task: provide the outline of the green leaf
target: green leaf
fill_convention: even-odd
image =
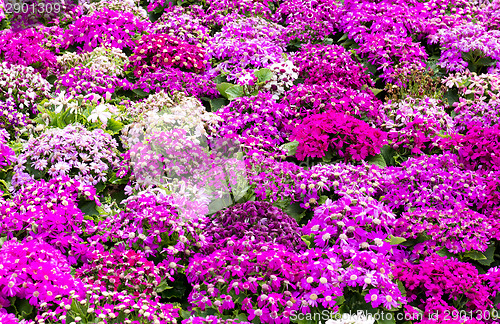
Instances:
[[[348,39],[348,33],[344,33],[342,37],[338,40],[338,43],[342,42]]]
[[[481,57],[476,63],[476,65],[481,66],[493,66],[496,62],[496,61],[488,57]]]
[[[259,82],[265,82],[271,79],[273,75],[272,71],[271,70],[266,68],[263,68],[255,72],[254,73],[257,78],[258,78]]]
[[[322,157],[322,161],[326,163],[327,163],[331,162],[334,156],[333,155],[331,151],[326,151],[324,157]]]
[[[383,157],[385,161],[386,165],[393,166],[395,165],[394,154],[395,152],[393,148],[388,145],[384,145],[381,149],[381,154]]]
[[[439,255],[439,256],[454,257],[456,257],[451,253],[444,247],[442,248],[435,253]]]
[[[217,87],[217,89],[223,97],[228,98],[228,94],[227,94],[226,90],[235,85],[230,83],[224,82],[217,84],[216,89]]]
[[[379,315],[381,315],[376,317],[378,318],[376,322],[378,324],[394,324],[396,323],[396,319],[394,315],[390,312],[388,312],[380,311],[379,314]]]
[[[49,83],[53,85],[57,79],[57,76],[55,75],[49,75],[46,79]]]
[[[392,245],[397,245],[402,243],[406,241],[406,239],[401,237],[396,237],[391,235],[386,241],[390,243]]]
[[[146,92],[141,89],[133,89],[132,91],[139,97],[145,97],[149,96],[149,93]]]
[[[244,89],[243,87],[238,85],[235,85],[225,90],[229,100],[233,100],[239,97],[243,97],[244,95]]]
[[[114,119],[109,119],[107,123],[107,129],[111,131],[115,134],[116,134],[120,132],[124,126],[124,124],[119,121],[117,121]]]
[[[448,101],[449,105],[452,106],[453,104],[454,103],[459,101],[458,90],[457,88],[452,88],[447,91],[444,96]]]
[[[183,310],[185,309],[180,309],[180,312],[179,312],[182,318],[185,319],[189,318],[190,317],[192,313],[189,311]]]
[[[309,249],[310,247],[314,245],[314,241],[315,235],[304,235],[300,237],[306,244]]]
[[[470,258],[470,259],[478,261],[481,260],[487,260],[487,257],[480,252],[478,251],[473,250],[473,251],[466,252],[464,255],[464,257]]]
[[[299,223],[301,219],[305,216],[306,210],[301,207],[299,202],[294,202],[296,203],[291,204],[284,210],[286,214],[293,218]]]
[[[494,260],[494,255],[496,247],[493,243],[492,245],[490,245],[484,253],[484,254],[486,258],[484,261],[484,259],[478,260],[479,263],[486,266],[490,266],[491,264]]]
[[[78,204],[79,209],[86,215],[91,216],[99,215],[99,213],[96,208],[97,206],[96,202],[94,201],[80,201]]]
[[[369,164],[374,164],[379,166],[383,168],[387,166],[387,165],[384,158],[382,154],[378,154],[378,155],[368,157],[365,161]]]
[[[369,87],[368,87],[373,93],[375,96],[378,94],[384,90],[382,89],[375,88]]]
[[[163,280],[154,290],[157,292],[162,292],[168,289],[173,289],[173,287],[169,286],[166,280]]]
[[[240,313],[236,318],[241,321],[244,322],[248,321],[246,314],[242,313]]]
[[[287,156],[294,156],[296,153],[297,148],[299,144],[299,142],[295,140],[295,141],[287,143],[284,144],[279,147],[287,151]]]
[[[217,111],[228,103],[227,99],[223,98],[218,98],[210,100],[210,104],[211,112],[215,112]]]
[[[15,306],[16,309],[18,314],[23,318],[24,318],[31,314],[33,310],[33,306],[31,305],[27,299],[18,299],[20,298],[16,299]]]
[[[398,282],[398,287],[403,296],[406,296],[406,290],[404,284],[400,281],[398,279],[397,284]]]

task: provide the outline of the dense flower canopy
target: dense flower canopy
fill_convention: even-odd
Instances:
[[[500,0],[432,0],[134,0],[26,1],[0,0],[0,324],[495,324],[500,318]]]

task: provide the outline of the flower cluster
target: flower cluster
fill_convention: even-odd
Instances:
[[[91,186],[85,186],[67,177],[48,181],[42,180],[30,182],[17,189],[11,199],[0,199],[0,235],[28,242],[34,239],[43,240],[66,255],[69,264],[75,264],[80,254],[85,254],[82,236],[86,223],[83,212],[78,207],[79,200],[92,200],[100,204],[96,197],[95,189]]]
[[[208,97],[212,98],[216,97],[219,93],[213,80],[213,73],[200,74],[192,72],[186,72],[176,68],[162,68],[150,73],[143,74],[135,84],[139,88],[147,93],[165,91],[171,92],[178,91],[184,92],[188,95],[198,97],[196,98]]]
[[[16,105],[12,100],[8,99],[8,100],[0,102],[0,128],[8,131],[11,133],[19,133],[21,128],[27,126],[27,114],[21,112],[17,109]]]
[[[438,251],[442,246],[452,253],[460,253],[474,250],[484,252],[488,247],[488,243],[493,240],[498,240],[500,227],[497,220],[473,211],[470,209],[458,205],[453,209],[446,210],[433,208],[417,208],[416,210],[403,213],[397,222],[397,226],[396,235],[410,239],[417,239],[424,236],[428,238],[425,242],[416,244],[412,251],[415,254],[419,254],[427,248],[434,246]]]
[[[2,168],[8,166],[12,164],[16,161],[16,155],[14,151],[6,144],[7,141],[10,137],[6,130],[2,129],[0,129],[0,152],[2,153],[0,156],[0,168]]]
[[[407,263],[400,264],[394,271],[394,277],[402,281],[406,289],[408,301],[423,310],[424,314],[427,318],[437,311],[441,320],[445,317],[446,311],[451,312],[456,310],[462,311],[486,310],[493,305],[489,299],[488,288],[484,285],[476,268],[470,264],[432,254],[419,263],[415,264]]]
[[[129,198],[124,203],[124,210],[100,223],[93,229],[96,233],[101,232],[99,237],[104,240],[113,242],[125,249],[143,250],[146,256],[166,255],[171,257],[172,261],[186,265],[186,259],[205,245],[205,237],[200,233],[204,226],[203,215],[187,214],[183,205],[179,205],[175,198],[164,193],[146,192]]]
[[[302,117],[306,117],[313,114],[319,114],[328,111],[333,111],[339,113],[344,113],[366,121],[372,124],[381,118],[381,102],[369,91],[358,90],[343,87],[340,83],[334,82],[329,82],[322,84],[300,84],[292,86],[290,90],[286,92],[285,96],[282,100],[283,103],[289,106],[298,114]],[[296,127],[292,123],[289,127]]]
[[[345,87],[350,87],[354,89],[360,89],[364,84],[372,85],[372,81],[366,73],[366,68],[363,68],[360,64],[355,62],[351,56],[351,53],[346,51],[342,46],[334,45],[319,45],[307,45],[303,46],[301,51],[294,59],[294,63],[299,69],[299,76],[304,79],[304,84],[319,84],[331,82],[337,82]]]
[[[218,245],[223,243],[227,240],[231,240],[240,239],[244,237],[250,238],[254,242],[271,242],[281,244],[288,247],[292,250],[303,250],[305,246],[300,237],[301,231],[295,220],[276,207],[267,202],[256,202],[250,201],[243,204],[239,204],[218,212],[213,216],[204,233],[209,243],[205,250],[211,252],[217,249]]]
[[[389,275],[392,271],[392,267],[397,256],[397,252],[387,240],[393,232],[392,228],[397,217],[385,206],[371,197],[355,196],[346,196],[335,202],[328,199],[324,204],[315,209],[313,218],[304,228],[304,233],[309,235],[310,243],[321,248],[327,247],[341,255],[341,260],[347,267],[340,270],[340,287],[343,288],[360,286],[368,292],[364,299],[375,307],[382,304],[388,309],[397,308],[398,304],[405,301],[395,282]]]
[[[8,297],[16,297],[28,300],[31,305],[38,306],[43,303],[48,303],[53,301],[59,296],[68,296],[73,293],[80,292],[83,288],[81,282],[73,278],[70,273],[70,267],[63,255],[49,244],[35,239],[27,242],[19,242],[15,239],[4,242],[0,250],[0,285],[2,294],[0,296],[0,306],[5,307],[11,306]]]
[[[220,117],[222,121],[216,131],[218,137],[235,137],[246,147],[250,149],[249,155],[255,150],[279,151],[278,146],[284,142],[287,136],[283,128],[288,124],[289,118],[293,116],[291,110],[285,106],[277,103],[272,99],[272,95],[268,93],[260,93],[254,97],[246,97],[238,98],[216,112],[216,115]]]
[[[134,38],[141,34],[150,30],[151,26],[149,22],[142,21],[129,12],[111,10],[107,8],[103,8],[102,10],[94,12],[90,15],[82,17],[71,23],[65,31],[61,41],[61,47],[66,48],[72,45],[80,47],[84,51],[90,52],[95,48],[101,46],[108,46],[122,49],[127,47],[131,48],[135,47]]]
[[[435,147],[439,145],[440,134],[449,134],[454,132],[454,120],[445,112],[444,105],[440,100],[428,98],[418,99],[408,97],[406,99],[394,102],[390,101],[386,104],[382,106],[384,112],[381,123],[382,129],[388,132],[388,143],[396,150],[405,151],[409,151],[413,154],[420,154],[424,152],[428,153]]]
[[[128,80],[120,78],[116,76],[106,74],[105,72],[84,67],[83,64],[70,69],[66,74],[61,75],[61,78],[55,83],[56,93],[63,91],[74,94],[84,94],[89,91],[103,95],[106,93],[114,94],[118,89],[130,90],[134,87]]]
[[[347,161],[351,159],[359,161],[371,156],[378,154],[386,139],[386,134],[380,130],[370,127],[367,123],[345,114],[328,111],[322,114],[312,115],[304,119],[299,126],[294,129],[291,139],[299,142],[297,149],[296,156],[299,160],[303,160],[307,157],[320,158],[324,157],[331,148],[333,157],[338,157]]]
[[[247,238],[237,240],[228,240],[214,252],[208,255],[194,255],[187,269],[188,280],[193,286],[193,290],[190,294],[189,301],[204,311],[208,309],[213,309],[219,314],[223,314],[225,310],[248,314],[248,321],[258,317],[262,323],[288,322],[288,318],[294,310],[298,310],[297,295],[294,289],[304,277],[306,267],[304,261],[298,258],[296,254],[280,244],[265,242],[253,242]]]
[[[0,35],[0,55],[3,61],[13,64],[28,66],[32,67],[44,77],[52,70],[56,68],[57,61],[55,55],[47,49],[39,45],[41,41],[44,37],[44,35],[33,29],[27,29],[21,32],[3,31]]]
[[[142,293],[138,298],[124,292],[108,291],[103,287],[96,285],[85,285],[86,293],[73,295],[70,297],[64,298],[57,302],[57,308],[42,307],[40,314],[36,319],[36,324],[71,324],[70,319],[74,319],[80,321],[84,318],[90,321],[97,322],[102,321],[115,321],[122,318],[124,323],[139,323],[143,322],[165,324],[176,324],[176,320],[179,316],[179,309],[171,304],[159,302],[159,297],[153,298]]]
[[[32,68],[20,65],[12,65],[5,61],[0,64],[0,99],[14,102],[20,111],[26,113],[34,113],[36,110],[36,102],[37,102],[49,97],[49,92],[52,88],[51,84]]]
[[[203,9],[199,5],[194,5],[188,8],[177,6],[167,7],[162,15],[154,24],[153,28],[156,33],[161,34],[169,34],[170,36],[174,36],[190,44],[194,45],[206,42],[210,37],[208,27],[204,26],[206,15]]]
[[[284,95],[286,91],[290,89],[293,85],[293,83],[298,77],[299,70],[293,63],[292,61],[285,61],[287,62],[273,64],[268,67],[273,73],[272,78],[266,82],[263,88],[267,91],[273,93],[273,98],[277,100]]]
[[[205,58],[205,52],[201,47],[192,45],[166,34],[143,35],[138,42],[133,54],[130,58],[130,63],[126,65],[126,69],[133,68],[134,75],[139,77],[148,72],[152,72],[158,69],[169,67],[173,67],[181,69],[184,71],[191,71],[196,73],[200,73],[205,71],[208,62]]]
[[[111,171],[118,167],[117,142],[110,135],[99,129],[90,132],[80,125],[69,125],[62,129],[48,129],[38,137],[32,138],[27,142],[18,158],[18,162],[15,168],[16,172],[36,172],[40,178],[54,178],[60,176],[68,175],[84,184],[94,185],[105,182],[109,179]]]
[[[66,73],[71,69],[81,66],[94,73],[101,73],[112,76],[123,76],[124,72],[124,67],[128,62],[128,57],[124,54],[122,50],[113,47],[109,48],[103,47],[96,47],[93,51],[76,54],[77,53],[69,52],[57,57],[57,61],[61,68],[62,72]]]

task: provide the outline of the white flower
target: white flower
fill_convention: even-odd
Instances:
[[[107,105],[101,104],[96,107],[93,110],[91,115],[89,115],[88,120],[95,122],[96,122],[98,118],[103,124],[106,124],[108,119],[111,118],[112,114],[108,111]]]

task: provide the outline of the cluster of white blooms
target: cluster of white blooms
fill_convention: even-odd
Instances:
[[[286,90],[293,86],[293,82],[298,78],[299,69],[293,63],[293,62],[289,60],[281,63],[275,63],[268,67],[273,73],[273,77],[264,85],[264,89],[265,89],[272,93],[274,99],[279,99],[280,96],[283,96]]]
[[[124,76],[124,66],[128,63],[128,59],[127,55],[117,48],[112,47],[108,48],[104,47],[97,47],[91,52],[82,53],[78,54],[74,53],[66,53],[63,55],[57,57],[57,61],[64,71],[67,72],[72,68],[80,65],[91,70],[93,72],[99,71],[105,74],[113,76]]]
[[[148,135],[158,131],[163,131],[175,129],[182,129],[187,131],[189,139],[197,143],[201,137],[209,137],[215,130],[215,126],[221,119],[214,114],[206,111],[201,102],[197,98],[187,96],[183,93],[177,92],[170,96],[162,90],[161,92],[151,95],[143,101],[138,103],[131,107],[131,114],[137,116],[136,121],[126,126],[123,130],[121,139],[125,145],[130,146],[140,142]]]
[[[49,97],[49,92],[53,86],[31,67],[10,64],[6,62],[2,62],[0,65],[0,100],[5,101],[11,100],[14,103],[23,111],[35,108],[37,102]]]

